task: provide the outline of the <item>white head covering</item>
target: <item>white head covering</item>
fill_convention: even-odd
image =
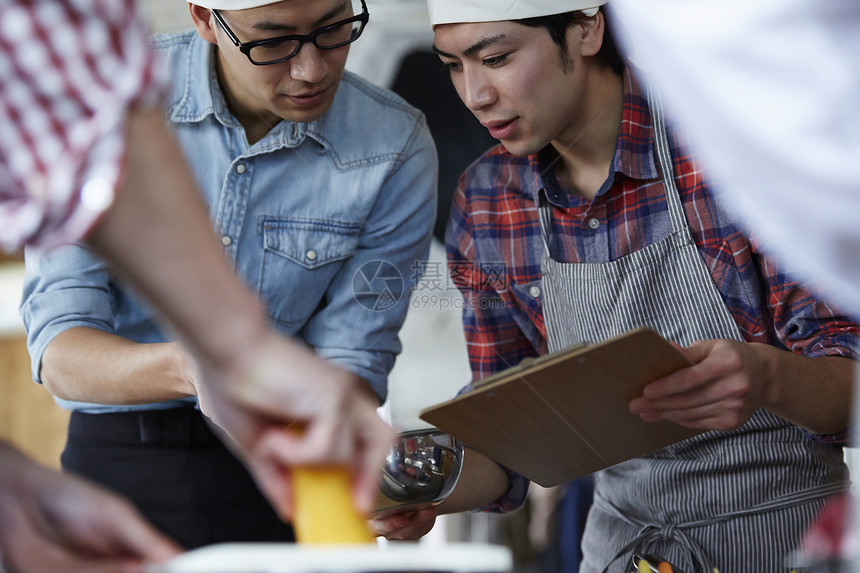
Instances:
[[[521,19],[565,13],[573,11],[581,11],[588,16],[592,16],[598,11],[598,7],[605,4],[608,0],[428,0],[428,6],[431,24],[435,27],[440,24],[474,22],[489,22]]]
[[[189,2],[208,9],[227,10],[239,10],[257,7],[275,3],[282,0],[186,0]]]

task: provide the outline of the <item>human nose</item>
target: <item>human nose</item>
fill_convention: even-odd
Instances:
[[[318,47],[311,42],[306,42],[300,48],[298,53],[289,61],[291,65],[290,71],[290,75],[293,79],[304,81],[310,83],[316,83],[322,80],[326,75],[328,71],[328,67],[321,51]]]
[[[479,110],[491,104],[494,99],[494,91],[481,70],[464,70],[460,92],[460,96],[464,103],[470,110],[475,111]]]

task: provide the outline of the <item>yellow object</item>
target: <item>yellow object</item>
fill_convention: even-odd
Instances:
[[[350,471],[348,467],[318,466],[293,467],[292,473],[294,502],[293,525],[297,542],[309,544],[344,544],[373,543],[375,539],[367,524],[367,516],[361,515],[355,507],[351,494]]]
[[[644,559],[640,559],[640,560],[637,565],[638,573],[651,573],[651,568],[649,563]]]

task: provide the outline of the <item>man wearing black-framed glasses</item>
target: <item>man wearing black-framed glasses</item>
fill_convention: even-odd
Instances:
[[[350,44],[359,37],[369,17],[364,1],[358,14],[349,0],[196,0],[188,5],[195,31],[154,37],[155,50],[162,56],[172,83],[166,102],[167,118],[195,175],[227,259],[264,304],[272,325],[363,380],[366,392],[381,403],[386,398],[388,374],[401,347],[397,336],[429,247],[435,208],[437,157],[423,115],[395,95],[344,70]],[[31,259],[23,315],[31,330],[29,349],[40,365],[33,373],[73,412],[63,466],[125,494],[153,524],[187,548],[220,542],[290,540],[291,533],[254,486],[253,480],[213,435],[196,408],[196,374],[184,350],[159,328],[148,309],[87,249],[69,246],[60,252]]]

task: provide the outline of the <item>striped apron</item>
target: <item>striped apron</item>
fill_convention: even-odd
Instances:
[[[841,447],[812,442],[796,426],[760,409],[740,428],[731,432],[711,431],[595,474],[595,497],[582,542],[584,558],[580,573],[629,571],[632,552],[650,553],[661,556],[686,573],[712,573],[713,567],[724,573],[763,573],[786,571],[785,560],[827,498],[849,487]],[[673,171],[664,121],[655,93],[648,91],[656,150],[674,232],[665,239],[610,263],[559,263],[550,256],[551,208],[542,190],[537,193],[544,246],[542,265],[543,310],[550,352],[578,343],[594,344],[645,325],[683,346],[705,339],[743,339],[695,246],[672,175]]]

